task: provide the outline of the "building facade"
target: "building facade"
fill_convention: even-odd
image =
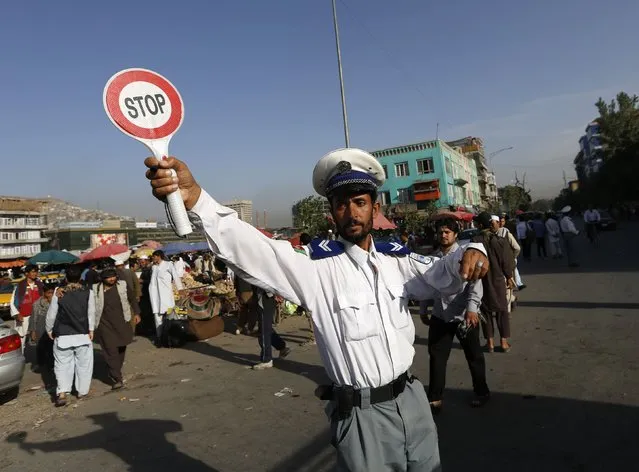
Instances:
[[[580,149],[573,162],[579,180],[584,180],[599,172],[603,163],[603,146],[601,140],[600,128],[598,122],[594,121],[587,125],[584,135],[580,137],[579,142]]]
[[[236,211],[240,220],[253,225],[253,205],[251,200],[234,200],[230,202],[223,203],[223,205]]]
[[[22,261],[41,252],[43,244],[49,240],[41,233],[47,228],[46,213],[46,201],[13,197],[0,197],[0,267],[8,267],[22,265]]]
[[[489,170],[486,160],[483,141],[480,137],[467,137],[447,142],[448,145],[459,150],[467,157],[474,160],[476,164],[480,198],[481,201],[479,207],[486,208],[493,206],[499,202],[498,188],[496,182],[495,174]]]
[[[433,201],[438,207],[458,206],[471,207],[480,205],[480,194],[476,163],[473,159],[463,154],[459,148],[454,148],[440,140],[434,140],[373,151],[371,154],[377,158],[384,169],[386,181],[379,191],[380,202],[383,206],[401,204],[416,205],[417,210],[424,209]]]

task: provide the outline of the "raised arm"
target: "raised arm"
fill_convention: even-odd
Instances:
[[[221,259],[236,273],[248,282],[270,292],[275,293],[296,304],[306,306],[315,295],[317,287],[317,274],[314,263],[307,257],[296,252],[289,242],[272,240],[268,238],[251,225],[240,220],[236,212],[217,203],[213,198],[200,188],[184,163],[174,158],[159,161],[153,158],[148,158],[145,163],[149,169],[147,176],[150,180],[156,197],[162,199],[168,194],[179,188],[193,224],[203,231],[214,254]],[[178,177],[171,177],[169,169],[174,169]]]
[[[450,295],[458,293],[462,290],[464,282],[476,280],[484,275],[488,269],[488,263],[484,246],[480,243],[470,243],[461,247],[440,259],[412,254],[406,258],[398,259],[407,292],[416,299],[421,300],[432,298],[438,292],[445,295]]]

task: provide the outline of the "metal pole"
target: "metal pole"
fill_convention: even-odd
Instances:
[[[341,97],[345,144],[346,148],[350,147],[350,143],[347,112],[346,107],[345,95],[341,57],[341,52],[337,19],[336,4],[336,0],[332,0],[333,19],[336,43],[337,57]]]

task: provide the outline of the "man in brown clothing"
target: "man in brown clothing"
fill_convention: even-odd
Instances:
[[[473,238],[473,242],[479,242],[483,243],[487,251],[490,268],[487,274],[482,278],[483,294],[481,310],[486,320],[482,324],[484,336],[487,340],[487,347],[489,352],[494,352],[494,326],[493,321],[496,317],[497,325],[501,339],[501,347],[503,352],[507,352],[511,349],[508,340],[510,333],[510,325],[507,296],[507,282],[512,276],[514,269],[514,256],[506,240],[497,236],[496,232],[498,226],[492,224],[492,216],[485,211],[473,218],[481,232]]]
[[[131,318],[137,323],[140,321],[138,304],[134,292],[128,288],[126,282],[117,280],[117,273],[115,269],[105,269],[101,274],[102,282],[93,286],[93,291],[95,298],[96,319],[95,324],[95,339],[101,346],[103,355],[108,367],[109,376],[113,382],[112,389],[116,390],[123,387],[123,380],[122,370],[127,346],[133,341],[133,333],[130,327]]]

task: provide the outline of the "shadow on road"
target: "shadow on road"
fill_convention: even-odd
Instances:
[[[611,302],[570,302],[548,301],[519,301],[518,306],[522,307],[545,308],[563,308],[586,309],[639,309],[639,303]]]
[[[166,439],[165,434],[183,431],[181,424],[175,421],[146,419],[142,420],[120,420],[115,412],[89,416],[101,429],[79,436],[52,441],[40,442],[28,442],[26,432],[13,433],[7,438],[7,442],[16,444],[22,449],[32,454],[36,451],[49,452],[69,452],[102,449],[118,457],[128,465],[128,472],[155,472],[161,470],[168,470],[196,472],[217,472],[217,470],[178,451],[175,445]]]
[[[639,407],[558,398],[527,396],[505,393],[494,393],[491,402],[482,409],[472,409],[467,405],[472,392],[450,389],[445,392],[445,410],[436,418],[443,469],[454,471],[471,470],[475,472],[490,472],[501,470],[562,472],[566,471],[589,472],[612,470],[630,470],[636,462],[636,439],[639,435]],[[269,472],[288,470],[329,471],[335,466],[335,450],[329,445],[329,432],[323,431],[301,448],[269,469]]]

